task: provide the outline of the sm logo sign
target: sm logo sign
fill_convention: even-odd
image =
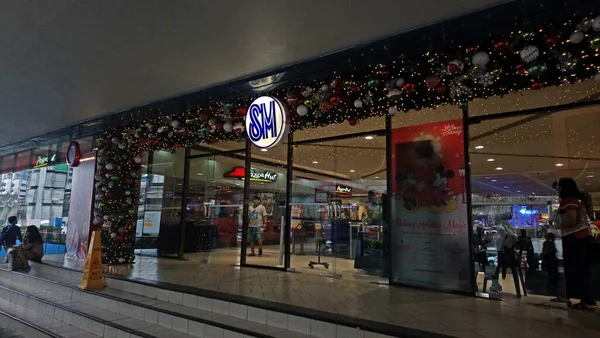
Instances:
[[[269,148],[273,147],[279,143],[287,133],[288,124],[287,120],[288,116],[286,107],[276,98],[268,96],[262,96],[253,101],[248,110],[246,118],[246,129],[248,137],[253,144],[260,148]]]

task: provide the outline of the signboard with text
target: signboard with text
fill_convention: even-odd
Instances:
[[[257,147],[265,149],[271,148],[277,145],[284,137],[287,133],[288,125],[288,114],[286,106],[277,99],[270,96],[262,96],[253,101],[249,107],[246,117],[246,130],[249,140]]]
[[[456,120],[394,129],[392,133],[392,176],[392,212],[391,216],[392,234],[392,282],[447,291],[471,291],[469,246],[467,208],[465,196],[463,120]]]
[[[251,168],[250,177],[250,181],[262,182],[267,183],[272,183],[277,181],[278,177],[277,173]],[[222,175],[226,178],[235,178],[243,180],[245,179],[245,167],[236,167]]]

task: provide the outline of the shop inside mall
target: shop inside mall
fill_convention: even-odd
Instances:
[[[595,197],[600,188],[597,177],[600,146],[593,141],[600,107],[586,101],[600,91],[594,80],[580,83],[469,102],[464,131],[468,136],[470,174],[461,163],[436,171],[429,181],[416,174],[407,175],[388,163],[391,147],[395,145],[393,135],[425,126],[463,121],[463,109],[453,106],[413,111],[403,115],[374,117],[352,124],[348,122],[296,132],[272,148],[259,148],[245,140],[198,145],[172,152],[161,150],[143,155],[143,170],[135,249],[135,254],[177,257],[215,266],[246,266],[272,268],[337,278],[408,284],[449,290],[439,281],[420,275],[421,280],[402,280],[412,272],[448,274],[447,268],[468,282],[471,272],[479,295],[489,297],[553,296],[546,283],[547,275],[542,257],[542,249],[548,233],[555,231],[549,216],[557,208],[558,197],[551,184],[561,177],[573,177],[581,187]],[[444,233],[402,231],[402,235],[390,234],[390,224],[398,224],[398,216],[416,214],[425,208],[433,215],[446,215],[463,207],[466,213],[469,202],[471,215],[471,226]],[[498,266],[498,242],[507,224],[517,237],[524,232],[531,241],[532,252],[523,254],[520,270],[500,271],[499,288],[493,280]],[[251,208],[255,196],[266,209],[262,254],[251,255],[248,238],[244,238],[245,208]],[[440,181],[444,187],[433,192],[444,195],[442,204],[426,206],[427,201],[416,192]],[[479,230],[485,242],[486,264],[480,266],[477,243]],[[438,255],[450,252],[465,255],[473,264],[461,265],[449,254],[444,262]],[[543,109],[551,96],[557,106],[579,102],[585,103],[562,109]],[[449,245],[445,236],[455,237],[445,253],[436,252],[437,248]],[[426,135],[410,141],[432,140],[436,151],[436,136]],[[389,189],[394,189],[392,206],[388,208]],[[555,241],[559,259],[562,251],[560,238]],[[401,254],[409,255],[410,263],[398,259]],[[459,189],[468,182],[472,193]],[[600,199],[593,198],[597,211]]]
[[[21,224],[58,225],[67,232],[67,257],[84,259],[92,231],[100,231],[103,264],[133,266],[139,256],[179,262],[182,269],[249,267],[321,276],[324,283],[336,279],[407,286],[495,298],[542,297],[544,301],[563,295],[565,279],[561,233],[555,217],[559,201],[554,182],[568,176],[591,198],[590,213],[600,211],[600,145],[597,133],[600,128],[600,84],[598,40],[583,35],[577,44],[554,32],[554,23],[543,23],[535,34],[519,31],[491,38],[485,33],[480,43],[437,52],[415,49],[410,56],[399,57],[387,46],[381,63],[373,63],[365,55],[332,75],[329,70],[299,77],[289,68],[273,71],[271,75],[212,91],[214,96],[194,93],[116,115],[93,130],[93,141],[79,142],[74,137],[43,149],[48,156],[60,148],[60,158],[85,155],[86,163],[66,169],[52,162],[46,170],[68,176],[48,192],[32,182],[24,189],[24,172],[36,176],[37,149],[15,154],[2,154],[2,218],[18,214]],[[559,23],[578,34],[581,26],[570,20]],[[600,262],[592,262],[593,278],[600,277]],[[581,18],[587,24],[600,19]],[[506,263],[507,247],[513,257]],[[548,255],[555,258],[549,268]]]

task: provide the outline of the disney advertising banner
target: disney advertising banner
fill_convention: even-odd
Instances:
[[[468,224],[466,197],[465,193],[463,124],[462,120],[449,121],[394,129],[392,133],[392,204],[391,224],[392,228],[392,282],[447,291],[470,291],[469,271],[470,267]]]
[[[72,186],[67,227],[66,250],[67,256],[80,259],[86,259],[88,251],[88,247],[91,234],[90,230],[94,187],[94,179],[96,163],[96,157],[95,153],[88,153],[83,155],[79,166],[73,168]]]

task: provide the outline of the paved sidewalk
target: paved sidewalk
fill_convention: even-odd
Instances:
[[[462,337],[504,338],[509,337],[600,337],[600,313],[589,313],[549,307],[544,298],[531,296],[519,300],[515,298],[502,301],[489,300],[443,293],[383,285],[357,279],[339,280],[308,273],[288,273],[270,270],[225,266],[203,265],[196,262],[148,257],[137,257],[135,265],[106,267],[105,274],[124,277],[132,277],[227,293],[279,303],[283,305],[291,305],[389,324]],[[70,268],[83,270],[80,262],[68,260],[58,263]]]

